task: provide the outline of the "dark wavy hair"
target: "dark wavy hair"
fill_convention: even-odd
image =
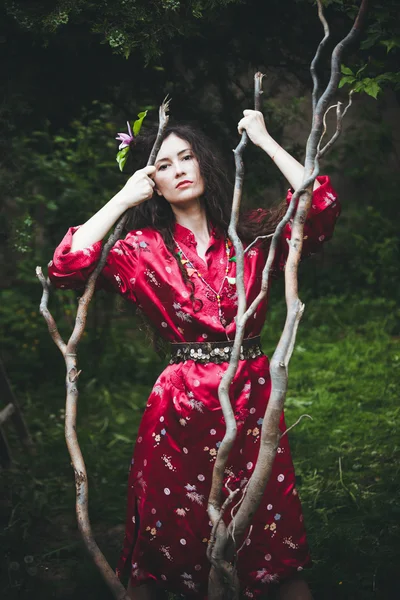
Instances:
[[[200,172],[205,185],[205,191],[202,199],[205,208],[208,221],[227,233],[230,219],[233,190],[233,184],[228,175],[226,166],[209,138],[196,128],[190,125],[179,124],[166,127],[162,137],[162,141],[174,134],[189,143],[195,156],[199,162]],[[126,227],[128,231],[139,228],[151,227],[159,231],[168,247],[172,244],[172,236],[175,219],[174,214],[169,203],[162,197],[155,193],[151,199],[131,209]],[[267,212],[263,211],[263,219],[239,219],[238,230],[239,237],[245,242],[251,241],[259,235],[267,235],[273,232],[286,210],[286,203],[284,202]],[[156,137],[156,131],[145,136],[139,137],[132,154],[137,156],[136,168],[141,168],[145,166]]]
[[[205,189],[202,199],[209,225],[215,226],[226,235],[229,226],[233,193],[233,183],[228,174],[228,169],[210,139],[197,128],[186,124],[169,125],[163,133],[162,142],[172,134],[188,142],[198,162]],[[166,246],[176,260],[185,283],[191,291],[190,297],[195,311],[201,310],[203,302],[194,296],[194,286],[175,251],[175,245],[173,237],[175,217],[170,205],[165,198],[155,193],[152,198],[129,210],[129,216],[125,227],[126,231],[150,227],[158,231],[162,237]],[[284,201],[273,208],[268,210],[253,211],[249,218],[244,212],[239,219],[237,230],[240,238],[243,242],[251,242],[258,236],[273,233],[286,211],[286,202]],[[140,135],[130,153],[130,164],[134,170],[145,167],[158,131],[154,130],[144,135]],[[162,355],[166,353],[158,334],[150,329],[147,320],[142,315],[147,333],[152,339],[156,351]],[[267,239],[263,244],[266,248],[271,242]]]
[[[210,139],[193,126],[184,124],[170,125],[163,132],[162,141],[174,134],[188,143],[199,163],[200,173],[204,181],[205,189],[202,200],[205,209],[208,222],[227,234],[230,219],[233,189],[233,185],[227,173],[227,169],[219,154],[215,149]],[[173,236],[175,217],[170,205],[165,198],[154,193],[152,198],[129,210],[129,215],[126,227],[127,231],[149,227],[153,228],[159,232],[172,256],[175,250]],[[267,211],[256,212],[250,219],[243,215],[238,224],[238,235],[243,242],[250,242],[260,235],[267,235],[273,232],[286,211],[286,202],[282,202],[278,206]],[[138,169],[144,167],[156,137],[156,131],[144,136],[140,136],[133,151],[133,158]],[[196,310],[201,309],[201,302],[193,296],[193,286],[188,278],[185,270],[176,256],[183,278],[192,290],[192,301]]]

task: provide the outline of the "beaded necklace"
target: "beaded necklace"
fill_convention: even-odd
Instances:
[[[173,238],[175,244],[178,249],[178,255],[183,266],[185,266],[189,276],[196,274],[206,287],[212,292],[213,296],[206,295],[209,299],[216,300],[218,308],[218,313],[221,324],[225,327],[226,325],[226,321],[223,315],[221,304],[221,294],[226,278],[230,284],[235,285],[236,279],[232,277],[228,277],[230,256],[230,242],[229,238],[225,238],[225,244],[226,262],[225,273],[218,291],[217,291],[209,284],[190,260],[177,241]]]

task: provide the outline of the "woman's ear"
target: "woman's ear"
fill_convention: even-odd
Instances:
[[[157,195],[162,196],[161,192],[155,187],[154,190],[157,194]]]

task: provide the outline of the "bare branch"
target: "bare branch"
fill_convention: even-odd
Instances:
[[[220,401],[226,425],[225,435],[218,450],[216,461],[214,468],[208,508],[210,518],[213,523],[219,518],[222,484],[224,471],[228,457],[236,436],[237,427],[229,397],[229,387],[237,368],[240,355],[240,349],[244,335],[244,329],[237,327],[230,363],[221,381],[218,391]],[[237,323],[246,310],[246,297],[244,283],[244,252],[243,245],[237,233],[237,227],[242,193],[244,170],[242,155],[248,141],[247,133],[243,131],[240,142],[234,151],[236,171],[234,192],[231,216],[228,233],[235,249],[236,261],[236,283],[238,299]],[[258,72],[254,76],[255,106],[260,107],[261,84],[263,76]]]
[[[264,268],[260,294],[243,315],[237,317],[237,329],[242,328],[247,318],[253,314],[261,299],[265,297],[268,290],[269,273],[274,260],[277,243],[284,226],[295,213],[293,224],[288,257],[285,269],[285,280],[287,316],[282,335],[271,361],[270,369],[272,388],[262,427],[260,449],[256,465],[249,482],[248,490],[234,520],[237,533],[239,539],[243,536],[260,502],[271,472],[273,462],[280,439],[279,424],[287,388],[287,364],[293,349],[297,329],[304,307],[298,296],[297,270],[302,248],[304,223],[311,204],[313,184],[319,172],[319,159],[317,147],[322,131],[324,112],[338,85],[340,74],[340,60],[344,49],[355,38],[365,13],[366,1],[363,0],[357,19],[350,32],[336,47],[332,59],[332,70],[329,84],[315,105],[310,135],[307,143],[304,178],[301,188],[294,193],[287,213],[279,224],[271,242],[269,254]],[[232,540],[231,534],[233,527],[232,521],[228,528],[228,546]],[[232,554],[232,548],[227,552]]]
[[[238,297],[238,304],[235,339],[229,364],[221,380],[218,390],[218,394],[226,426],[225,434],[218,451],[214,467],[207,509],[211,522],[215,525],[216,537],[211,556],[212,567],[210,572],[210,576],[209,595],[210,600],[219,597],[227,587],[238,592],[237,575],[228,558],[228,563],[225,554],[227,539],[225,522],[220,518],[223,477],[229,454],[236,438],[237,428],[229,396],[229,388],[237,369],[240,356],[240,349],[244,336],[244,327],[239,327],[239,322],[246,309],[246,296],[244,284],[244,251],[242,242],[237,233],[237,227],[242,194],[244,171],[242,155],[248,141],[248,134],[243,130],[240,142],[234,151],[236,172],[230,224],[228,230],[228,235],[234,246],[236,258],[236,285]],[[261,85],[263,76],[258,71],[254,78],[254,101],[256,109],[260,108]]]
[[[324,37],[321,41],[318,47],[314,58],[311,63],[310,70],[313,82],[312,103],[313,111],[315,111],[316,105],[318,100],[319,84],[316,68],[321,56],[323,49],[327,42],[330,34],[329,27],[324,15],[321,0],[317,0],[318,10],[318,16],[323,26],[324,30]]]
[[[54,320],[47,308],[49,293],[49,283],[44,277],[40,267],[36,267],[36,273],[43,286],[43,294],[40,306],[40,310],[46,321],[52,338],[64,356],[67,371],[66,382],[67,393],[66,402],[65,436],[75,475],[76,497],[76,510],[78,526],[87,549],[111,591],[117,600],[130,600],[125,589],[97,545],[91,530],[88,512],[88,483],[86,470],[79,444],[76,431],[77,402],[79,394],[77,386],[77,382],[81,372],[77,367],[77,348],[85,328],[89,304],[94,293],[96,281],[106,262],[110,250],[120,236],[129,215],[127,211],[119,220],[112,234],[103,248],[98,264],[89,278],[82,296],[79,300],[75,324],[67,345],[62,340]],[[153,164],[161,143],[162,134],[168,122],[168,113],[169,101],[166,97],[159,110],[160,120],[158,133],[147,164]]]
[[[336,113],[337,121],[336,130],[334,134],[328,143],[320,150],[320,146],[322,139],[323,135],[318,146],[318,158],[321,158],[328,152],[342,132],[342,125],[343,119],[352,104],[352,95],[354,92],[354,90],[350,90],[349,95],[349,102],[342,113],[342,103],[338,101],[337,108],[337,115]],[[324,128],[325,126],[325,118],[328,111],[325,112],[324,119]]]
[[[249,529],[249,531],[248,535],[247,535],[239,549],[237,551],[237,555],[239,554],[245,545],[247,541],[247,539],[249,539],[252,532],[253,526],[252,524]]]
[[[50,283],[44,276],[41,267],[36,267],[36,274],[38,278],[42,285],[43,291],[39,309],[40,312],[43,316],[47,323],[49,332],[54,342],[60,350],[60,351],[64,356],[66,349],[66,345],[63,340],[59,332],[55,321],[50,312],[48,308],[48,304],[50,288]]]
[[[323,118],[323,129],[317,148],[317,155],[320,156],[320,147],[327,130],[327,126],[326,119],[329,112],[334,108],[338,109],[337,110],[336,114],[337,118],[337,123],[338,121],[338,112],[340,115],[341,102],[337,102],[339,103],[332,105],[326,110],[324,115]]]
[[[311,132],[307,142],[306,157],[306,161],[305,165],[307,174],[311,171],[316,153],[316,148],[321,135],[322,125],[322,118],[333,95],[336,91],[338,86],[341,74],[340,68],[343,54],[349,45],[355,41],[358,36],[363,25],[367,8],[367,0],[362,0],[356,19],[348,35],[337,44],[332,53],[331,62],[331,73],[329,83],[313,109],[313,120]],[[319,8],[322,12],[322,4],[319,0]]]
[[[231,512],[231,517],[233,525],[232,529],[232,533],[231,533],[233,541],[236,547],[235,530],[235,523],[234,519],[235,513],[236,512],[243,501],[244,498],[248,487],[248,482],[247,482],[242,491],[242,495],[237,504],[232,507]]]
[[[151,151],[147,164],[147,166],[153,166],[155,161],[156,157],[161,145],[162,135],[168,123],[169,119],[169,107],[171,99],[169,99],[167,95],[163,101],[159,109],[159,125],[156,140]]]
[[[265,75],[260,72],[257,72],[254,77],[254,107],[256,111],[260,111],[261,109],[261,96],[263,93],[262,86],[262,82]]]
[[[216,539],[217,533],[218,528],[222,519],[227,508],[238,494],[241,490],[239,488],[235,490],[230,490],[228,487],[228,481],[225,485],[229,492],[228,496],[224,502],[221,508],[219,516],[216,522],[213,526],[211,531],[209,543],[207,549],[207,557],[211,563],[212,558],[212,554]]]
[[[291,430],[300,423],[302,419],[306,417],[312,420],[313,420],[311,416],[307,414],[302,414],[297,421],[288,428],[281,434],[280,439],[281,439]]]
[[[249,245],[245,248],[244,253],[245,255],[259,240],[263,239],[267,239],[273,237],[273,234],[269,234],[267,235],[257,236],[257,238]]]

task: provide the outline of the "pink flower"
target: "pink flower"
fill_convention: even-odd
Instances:
[[[134,135],[133,135],[131,127],[128,121],[127,122],[128,134],[124,133],[118,133],[117,140],[121,141],[121,143],[119,146],[119,150],[121,150],[126,147],[130,147],[129,146],[134,140]]]

